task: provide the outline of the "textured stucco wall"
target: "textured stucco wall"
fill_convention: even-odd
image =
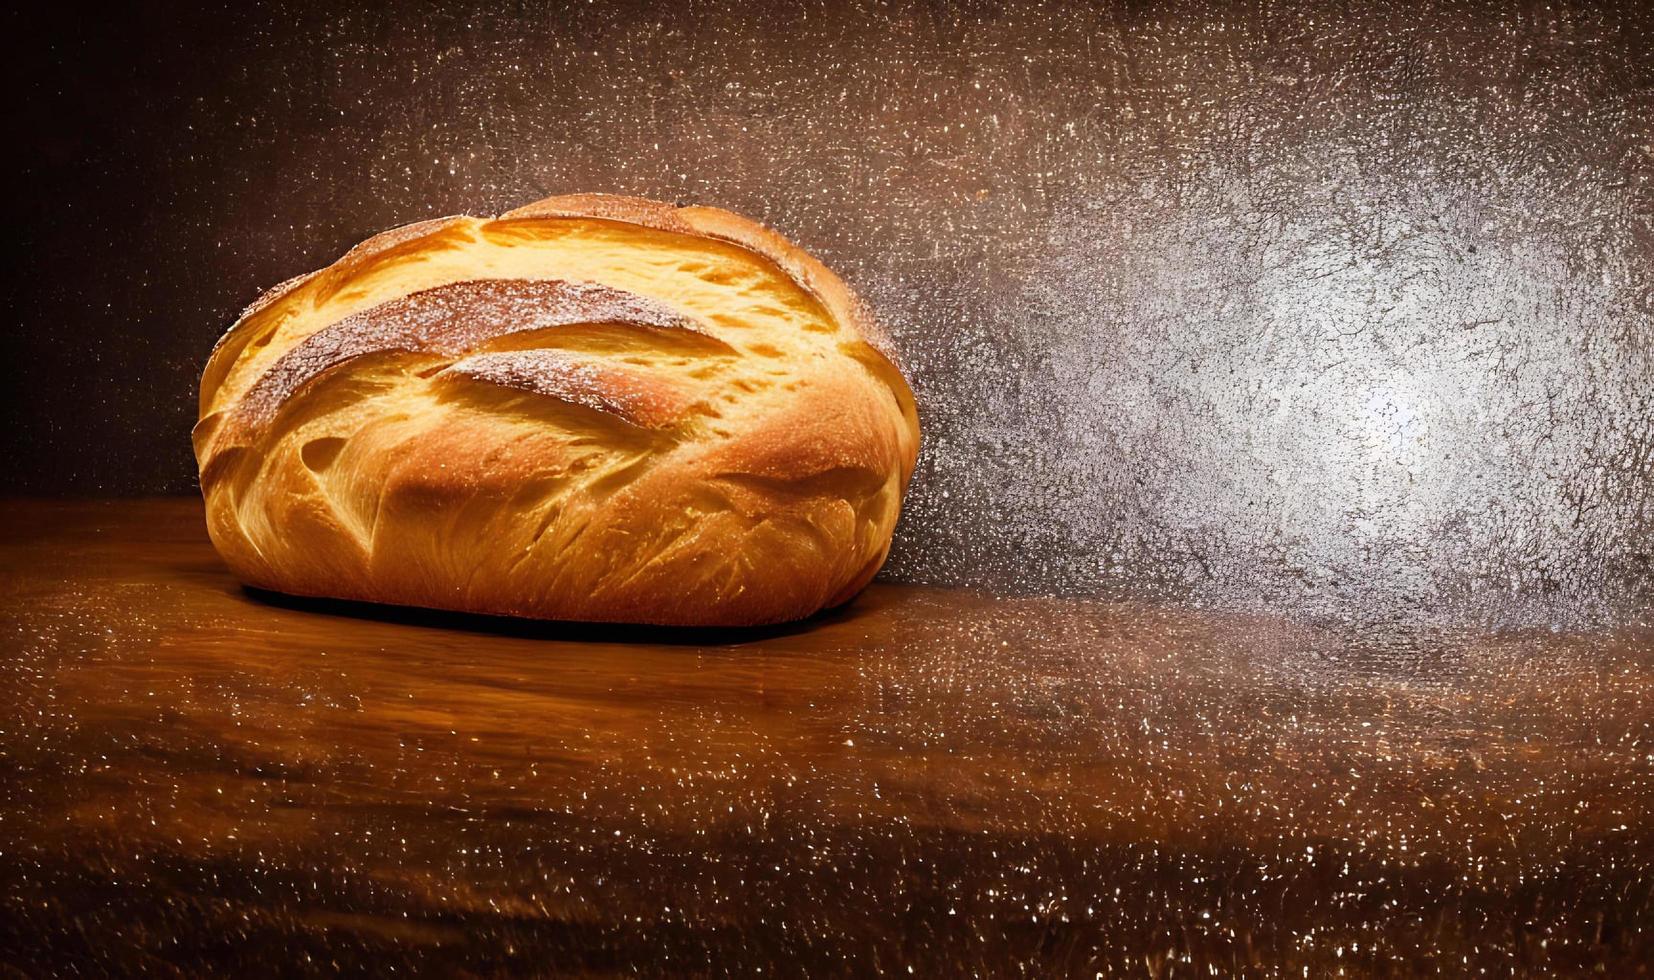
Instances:
[[[344,13],[323,6],[206,12],[153,9],[67,23],[15,22],[8,71],[27,121],[11,161],[22,250],[6,352],[14,404],[5,436],[7,491],[60,493],[189,492],[194,476],[187,440],[198,368],[216,335],[260,288],[320,264],[381,227],[440,214],[500,210],[555,191],[608,190],[722,205],[767,220],[845,273],[891,325],[920,398],[928,437],[889,576],[1002,589],[1159,596],[1378,621],[1417,618],[1553,624],[1624,618],[1648,602],[1654,570],[1654,16],[1640,4],[1185,4],[779,5],[742,2]]]

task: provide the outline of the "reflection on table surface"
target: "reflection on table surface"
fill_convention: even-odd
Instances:
[[[1193,610],[876,585],[847,608],[794,627],[753,632],[692,632],[525,623],[250,595],[214,559],[194,500],[9,504],[0,551],[3,729],[0,733],[0,947],[26,972],[363,970],[640,972],[864,972],[1184,975],[1278,968],[1297,974],[1564,969],[1640,974],[1654,956],[1654,630],[1643,624],[1595,634],[1399,629],[1382,633]]]

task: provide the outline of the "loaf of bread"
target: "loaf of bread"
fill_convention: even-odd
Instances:
[[[211,540],[235,574],[253,586],[289,593],[548,619],[687,625],[755,625],[796,619],[847,601],[870,581],[887,554],[920,437],[913,396],[866,308],[834,274],[776,233],[728,211],[604,195],[552,197],[494,218],[452,217],[411,224],[370,238],[324,269],[283,283],[256,300],[218,343],[204,371],[194,441]]]

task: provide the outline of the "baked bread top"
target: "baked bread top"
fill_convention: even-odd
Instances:
[[[194,439],[212,539],[233,570],[250,584],[288,592],[543,618],[741,626],[794,619],[850,599],[882,565],[917,453],[919,428],[912,395],[865,305],[827,268],[771,230],[726,211],[605,195],[552,197],[491,219],[455,216],[408,225],[370,238],[325,269],[284,282],[256,300],[218,343],[204,372]]]

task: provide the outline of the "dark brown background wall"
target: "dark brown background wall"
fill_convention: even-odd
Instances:
[[[188,438],[198,368],[216,336],[261,287],[322,264],[376,229],[433,215],[501,210],[552,192],[606,190],[722,205],[769,221],[847,275],[891,325],[924,408],[926,448],[888,574],[912,580],[1293,608],[1334,617],[1556,623],[1627,617],[1647,603],[1654,564],[1654,18],[1643,4],[1446,3],[1252,4],[777,4],[741,2],[346,9],[233,4],[227,11],[158,6],[110,14],[10,14],[12,216],[18,248],[4,351],[13,401],[2,447],[8,493],[188,493],[194,485]]]

